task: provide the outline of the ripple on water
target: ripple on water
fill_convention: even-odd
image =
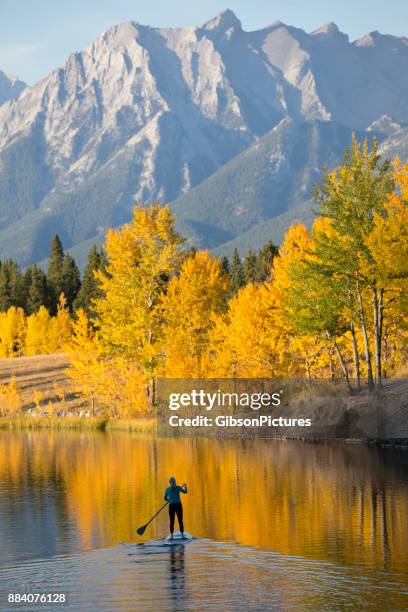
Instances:
[[[370,573],[366,569],[355,566],[344,566],[240,546],[236,544],[214,542],[207,540],[195,540],[187,546],[162,547],[158,541],[139,545],[122,545],[112,548],[28,562],[0,570],[0,595],[3,609],[9,592],[64,592],[69,595],[69,610],[108,610],[112,612],[123,610],[217,610],[238,612],[243,611],[278,610],[393,609],[408,609],[408,584],[384,572]],[[57,606],[47,608],[41,605],[41,611],[57,609]],[[31,608],[18,607],[22,610]]]

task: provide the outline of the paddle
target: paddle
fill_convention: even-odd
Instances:
[[[167,507],[168,502],[166,502],[158,511],[146,524],[142,526],[137,529],[137,533],[140,535],[143,535],[147,527],[154,519],[164,508],[166,505]]]

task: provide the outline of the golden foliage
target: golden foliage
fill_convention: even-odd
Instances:
[[[211,337],[211,375],[221,377],[274,377],[282,374],[282,358],[285,340],[279,325],[279,315],[272,285],[268,283],[256,285],[250,283],[239,291],[237,295],[230,300],[228,312],[225,316],[221,315],[215,318],[215,327]]]
[[[8,384],[0,385],[0,412],[1,416],[13,416],[20,412],[22,403],[21,394],[17,386],[16,378],[13,376]]]
[[[153,205],[145,208],[136,205],[134,210],[133,221],[119,229],[109,231],[105,248],[108,258],[108,264],[106,271],[97,273],[103,297],[96,301],[95,307],[100,327],[100,340],[106,352],[111,355],[120,355],[137,360],[141,367],[152,374],[156,370],[160,357],[160,343],[163,323],[161,297],[168,279],[178,271],[184,256],[182,248],[183,241],[174,230],[174,219],[168,207]]]
[[[0,357],[10,357],[21,356],[24,352],[26,329],[26,321],[23,309],[12,306],[5,312],[0,312]]]
[[[162,297],[164,325],[163,332],[163,350],[164,356],[163,373],[168,377],[205,377],[209,372],[206,354],[208,350],[209,334],[214,326],[213,316],[224,311],[227,305],[228,283],[227,278],[222,273],[219,260],[209,255],[208,251],[199,251],[193,256],[188,258],[182,266],[180,275],[171,279],[166,293]]]

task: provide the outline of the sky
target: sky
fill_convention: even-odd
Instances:
[[[190,25],[201,25],[227,8],[232,10],[242,22],[244,30],[253,30],[265,27],[276,20],[311,31],[330,21],[334,22],[354,40],[373,30],[400,36],[408,35],[408,0],[311,0],[164,0],[0,0],[0,69],[32,84],[63,63],[70,53],[82,50],[102,32],[111,26],[129,20],[152,26],[180,27]]]

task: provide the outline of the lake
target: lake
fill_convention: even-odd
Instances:
[[[166,439],[122,433],[0,432],[0,609],[141,610],[314,610],[365,609],[408,610],[408,453],[351,444],[329,443],[309,444],[292,441],[266,440]],[[162,547],[159,540],[169,532],[166,508],[140,538],[135,531],[162,505],[163,493],[170,475],[188,483],[189,491],[183,498],[186,529],[196,538],[186,546]],[[13,606],[7,603],[7,593],[67,593],[69,605]]]

